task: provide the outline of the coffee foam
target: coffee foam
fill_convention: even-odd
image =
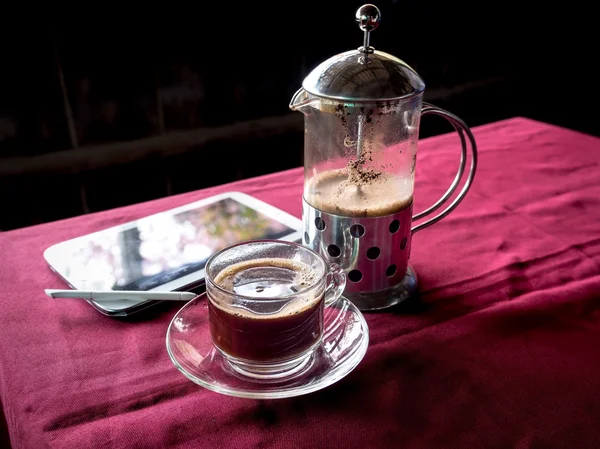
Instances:
[[[270,314],[256,314],[230,304],[230,298],[221,292],[209,293],[212,304],[228,314],[255,319],[277,319],[303,312],[315,306],[323,297],[323,289],[312,289],[308,291],[318,281],[316,272],[308,265],[299,261],[283,258],[260,258],[237,263],[225,268],[215,276],[213,283],[235,296],[236,294],[233,289],[235,275],[250,268],[273,267],[290,269],[296,273],[295,284],[302,287],[286,305],[276,313]],[[257,301],[262,300],[258,296]]]
[[[329,170],[316,175],[306,182],[304,197],[309,204],[319,210],[328,213],[345,216],[356,217],[375,217],[388,215],[396,213],[408,207],[413,200],[412,191],[412,185],[409,181],[387,173],[382,173],[376,178],[360,185],[356,185],[349,181],[349,174],[347,169],[339,169],[335,170]]]

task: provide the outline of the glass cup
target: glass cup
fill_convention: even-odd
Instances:
[[[340,266],[328,264],[317,252],[296,243],[273,240],[258,240],[232,246],[213,255],[206,264],[206,287],[208,299],[210,333],[213,344],[235,371],[242,375],[261,380],[277,380],[304,373],[314,362],[315,351],[322,339],[324,309],[338,300],[345,288],[346,277]]]

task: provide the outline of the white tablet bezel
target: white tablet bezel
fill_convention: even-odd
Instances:
[[[279,239],[285,241],[301,241],[303,228],[302,221],[294,216],[263,201],[242,192],[231,191],[211,196],[173,209],[164,211],[129,222],[55,244],[44,251],[44,258],[53,271],[57,273],[71,288],[82,290],[82,286],[75,285],[55,266],[60,265],[59,261],[68,251],[68,247],[76,245],[81,241],[87,241],[95,235],[107,232],[124,231],[136,227],[138,223],[165,214],[172,215],[208,205],[229,198],[242,204],[294,230],[293,232]],[[130,300],[103,302],[89,300],[88,302],[101,312],[108,315],[127,315],[151,305],[158,301],[140,301]],[[180,290],[193,285],[202,284],[206,270],[203,268],[195,272],[190,273],[177,279],[150,289],[150,291],[171,291]]]

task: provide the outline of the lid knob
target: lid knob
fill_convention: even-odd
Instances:
[[[356,11],[355,17],[360,29],[364,31],[364,35],[363,46],[357,49],[366,55],[374,52],[374,48],[370,46],[370,32],[376,30],[381,19],[381,14],[378,8],[372,4],[365,4]],[[365,57],[363,62],[369,63],[369,58]]]
[[[361,30],[370,32],[374,30],[378,27],[381,17],[380,11],[375,5],[369,4],[365,4],[358,9],[356,13],[356,20]]]

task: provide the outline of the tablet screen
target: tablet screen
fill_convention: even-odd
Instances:
[[[60,244],[50,263],[71,285],[84,290],[150,290],[182,278],[203,269],[209,257],[218,250],[243,241],[258,239],[280,239],[298,231],[249,206],[228,197],[218,201],[188,210],[171,213],[163,213],[148,217],[118,228],[113,228]]]

